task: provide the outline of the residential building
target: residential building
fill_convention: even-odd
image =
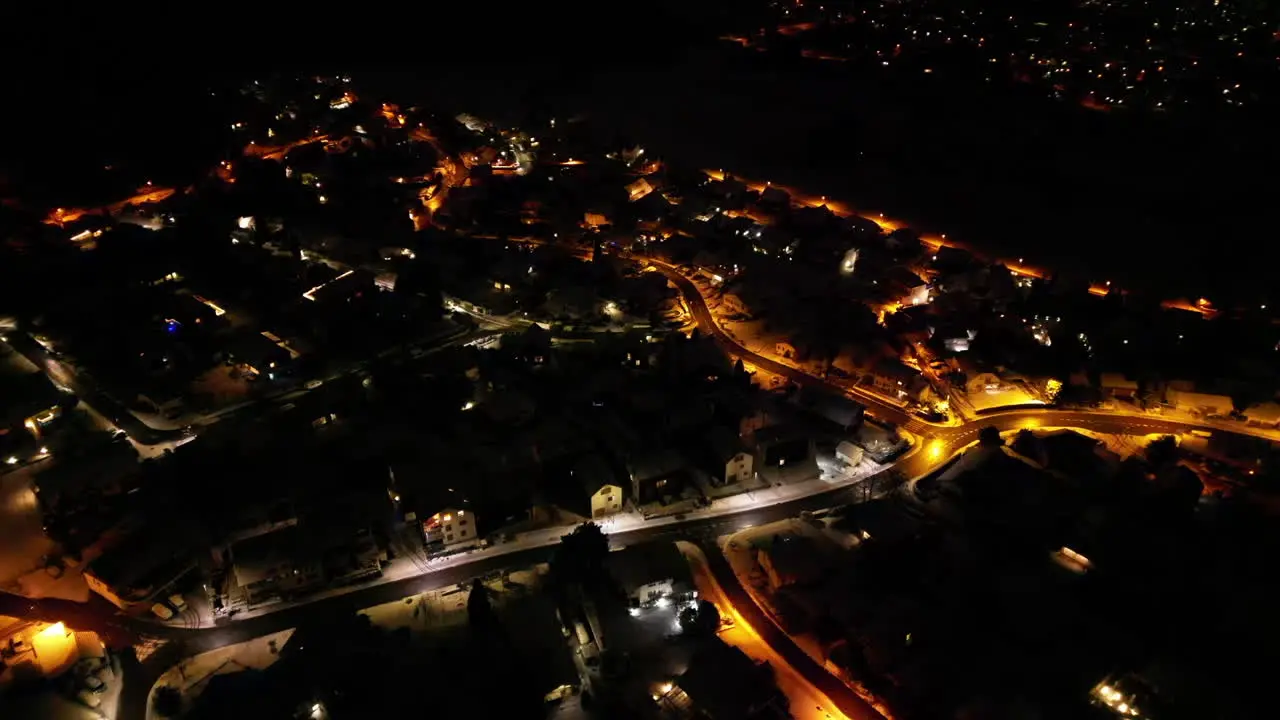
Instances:
[[[935,344],[939,344],[947,351],[953,353],[965,352],[969,350],[972,343],[977,337],[977,331],[953,322],[944,322],[929,326],[929,335]]]
[[[83,576],[90,589],[121,609],[145,604],[157,597],[195,567],[195,557],[191,547],[171,528],[161,528],[149,531],[140,531],[128,536],[117,545],[110,547],[85,567]]]
[[[865,407],[845,396],[805,387],[791,397],[790,402],[794,405],[829,423],[832,427],[842,432],[854,430],[862,424]]]
[[[881,358],[872,367],[870,373],[872,386],[878,391],[895,399],[905,399],[911,395],[921,377],[919,373],[895,359]]]
[[[102,666],[100,661],[105,657],[105,647],[99,635],[91,631],[76,631],[67,627],[61,622],[24,621],[0,616],[0,694],[12,687],[10,683],[39,678],[51,679],[68,671],[78,664],[85,663],[87,669],[96,670]],[[69,714],[52,714],[45,712],[32,714],[13,714],[12,717],[49,717],[68,718],[77,716]],[[10,695],[5,698],[7,712],[18,712],[10,702],[14,698]]]
[[[930,285],[913,272],[901,266],[891,268],[887,272],[887,281],[902,305],[907,306],[927,304],[930,300]]]
[[[1104,394],[1119,398],[1130,398],[1136,396],[1138,389],[1138,382],[1128,379],[1122,374],[1105,372],[1100,374],[1101,388]]]
[[[308,514],[303,524],[283,522],[264,526],[265,530],[232,543],[229,548],[233,579],[242,599],[251,605],[279,598],[288,598],[306,594],[327,585],[351,582],[380,574],[382,562],[385,558],[368,530],[352,531],[333,519]]]
[[[1166,394],[1167,402],[1179,410],[1209,416],[1228,416],[1233,412],[1234,407],[1230,396],[1175,390],[1169,390]]]
[[[605,563],[610,576],[628,600],[630,607],[637,607],[663,601],[678,600],[687,596],[694,590],[692,580],[687,561],[673,542],[658,542],[633,545],[609,554]]]
[[[1011,446],[1016,453],[1034,461],[1041,467],[1057,476],[1082,482],[1098,482],[1106,480],[1116,473],[1120,465],[1120,456],[1109,450],[1103,442],[1072,430],[1065,429],[1047,433],[1033,434],[1028,432],[1017,435]]]
[[[848,466],[853,467],[860,464],[864,455],[864,449],[848,441],[842,441],[836,445],[835,455],[836,459]]]
[[[716,426],[709,431],[705,439],[704,446],[699,454],[712,485],[721,486],[748,481],[754,477],[754,455],[742,442],[740,437],[724,426]]]
[[[768,580],[771,589],[776,590],[793,585],[801,585],[815,581],[821,574],[822,569],[816,558],[817,551],[812,540],[805,536],[793,535],[779,535],[774,537],[772,543],[758,550],[757,559]]]
[[[331,280],[318,285],[303,293],[303,298],[319,305],[347,303],[353,299],[362,297],[364,293],[375,291],[374,276],[371,272],[361,269],[344,271]]]
[[[479,540],[475,513],[462,509],[448,508],[434,514],[422,521],[424,540],[428,546],[441,545],[448,550],[454,550],[477,544]]]
[[[640,178],[626,186],[630,202],[634,202],[643,198],[653,192],[653,186],[644,178]]]
[[[53,423],[62,413],[61,404],[69,397],[59,392],[45,374],[38,372],[0,376],[0,398],[4,399],[0,406],[0,429],[15,429],[20,426],[25,428],[38,438],[43,428]]]
[[[248,537],[233,543],[229,548],[233,581],[243,600],[251,606],[272,599],[306,593],[322,586],[325,579],[321,559],[304,537],[295,523],[275,530]]]
[[[250,372],[274,379],[275,374],[285,372],[291,368],[291,360],[297,357],[297,353],[290,350],[284,342],[271,333],[255,333],[245,333],[230,342],[228,350],[230,357],[239,363],[245,365]]]
[[[604,518],[622,511],[624,496],[623,488],[607,462],[600,454],[592,453],[578,461],[571,472],[575,480],[583,489],[589,498],[590,517],[594,520]]]
[[[632,496],[636,504],[642,505],[657,501],[667,497],[678,497],[685,486],[686,462],[677,452],[669,448],[639,454],[628,461],[632,487]]]
[[[752,432],[755,455],[754,465],[758,473],[764,468],[802,466],[812,463],[815,455],[815,443],[811,433],[795,424],[780,424],[761,427]]]
[[[1280,402],[1269,401],[1253,405],[1246,409],[1243,414],[1249,424],[1254,426],[1271,427],[1280,427]]]
[[[886,544],[893,544],[917,536],[922,526],[920,519],[912,515],[902,504],[889,496],[847,506],[843,515],[834,525],[833,529],[856,537],[860,543],[871,541]]]
[[[790,207],[791,203],[791,197],[787,192],[776,187],[769,185],[761,192],[758,203],[762,208],[773,209],[785,209]]]
[[[717,639],[699,647],[690,658],[688,669],[671,684],[659,698],[660,707],[677,717],[704,718],[711,720],[781,720],[791,717],[786,698],[774,684],[772,672],[767,663],[753,661],[741,650]]]

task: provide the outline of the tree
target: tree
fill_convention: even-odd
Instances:
[[[551,571],[555,582],[562,588],[572,585],[586,586],[597,584],[604,575],[604,563],[609,551],[608,539],[598,525],[588,522],[575,528],[571,533],[562,536],[560,545],[556,548],[551,561]]]
[[[475,578],[472,582],[467,604],[468,621],[473,629],[479,633],[488,633],[495,629],[497,622],[497,618],[490,601],[488,589],[479,578]]]
[[[719,612],[714,604],[704,599],[695,606],[684,609],[679,616],[679,621],[683,632],[688,635],[700,637],[713,637],[719,628],[720,618]]]
[[[1004,441],[1000,436],[999,430],[995,426],[989,425],[980,429],[979,434],[979,445],[982,447],[1000,447],[1004,445]]]
[[[183,695],[177,688],[167,685],[162,685],[156,689],[153,704],[154,713],[162,717],[175,717],[181,714],[183,710]]]
[[[1161,468],[1175,464],[1178,456],[1178,445],[1175,437],[1171,435],[1166,435],[1150,442],[1144,450],[1144,457],[1153,468]]]

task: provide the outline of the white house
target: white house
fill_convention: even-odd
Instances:
[[[436,513],[423,521],[423,531],[427,545],[442,544],[447,548],[453,548],[469,544],[475,544],[479,541],[476,525],[476,518],[473,512],[449,508]]]
[[[842,441],[836,446],[835,455],[837,460],[851,467],[856,466],[861,463],[864,453],[864,449],[848,441]]]
[[[748,481],[754,477],[754,456],[745,447],[738,437],[725,427],[716,427],[708,434],[706,444],[708,461],[705,468],[713,485],[719,486]]]
[[[673,542],[634,544],[609,554],[606,560],[607,569],[619,588],[625,593],[632,607],[646,606],[652,603],[660,604],[684,597],[694,589],[688,563]]]
[[[1250,425],[1270,427],[1280,427],[1280,403],[1272,401],[1256,404],[1243,411],[1244,415]]]
[[[1179,410],[1207,415],[1219,415],[1226,416],[1231,414],[1234,408],[1231,398],[1227,396],[1204,393],[1188,392],[1177,390],[1169,390],[1166,394],[1169,403],[1173,405]]]

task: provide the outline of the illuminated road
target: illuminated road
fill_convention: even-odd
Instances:
[[[1274,431],[1208,422],[1201,423],[1160,418],[1148,415],[1064,410],[1047,407],[1008,410],[991,413],[960,425],[940,425],[926,422],[873,394],[843,387],[751,351],[726,334],[715,321],[702,294],[694,283],[670,265],[650,259],[650,263],[670,280],[680,292],[701,331],[714,337],[731,354],[772,373],[783,376],[803,386],[812,386],[849,395],[867,406],[876,417],[894,423],[903,429],[923,438],[938,450],[920,454],[902,470],[910,476],[914,470],[926,471],[942,457],[976,440],[980,428],[990,425],[1002,431],[1038,427],[1071,427],[1111,434],[1181,433],[1194,429],[1252,435],[1274,440],[1279,439]]]
[[[754,660],[767,662],[773,669],[775,682],[790,701],[790,714],[797,720],[847,720],[851,718],[878,718],[879,714],[846,689],[830,688],[841,701],[836,701],[813,682],[776,649],[775,643],[791,643],[788,637],[779,633],[771,621],[761,616],[757,607],[747,598],[747,607],[739,609],[745,595],[735,579],[731,577],[730,589],[726,591],[709,565],[707,552],[695,545],[680,543],[682,551],[691,565],[695,585],[702,598],[715,604],[723,619],[732,620],[732,625],[719,631],[719,636],[726,643],[740,649]],[[811,659],[804,667],[811,673],[815,670]],[[763,626],[768,639],[764,638],[757,625]],[[719,551],[712,547],[708,552],[719,557]],[[821,674],[830,677],[823,669],[816,668]]]

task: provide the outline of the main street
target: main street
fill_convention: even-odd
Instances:
[[[0,593],[0,615],[52,622],[62,621],[72,628],[98,631],[110,639],[127,641],[137,637],[160,638],[168,643],[141,664],[127,668],[120,717],[131,720],[144,718],[147,696],[159,675],[185,657],[301,625],[327,622],[337,616],[356,612],[361,609],[465,582],[472,578],[505,568],[525,566],[549,559],[553,544],[523,547],[499,554],[481,554],[471,561],[464,560],[418,576],[361,588],[345,594],[326,596],[311,602],[283,606],[280,610],[209,628],[193,629],[157,623],[146,618],[117,615],[114,607],[95,594],[87,604],[61,600],[32,600]],[[696,543],[714,543],[714,538],[753,525],[769,523],[812,510],[857,500],[859,489],[854,485],[784,503],[711,518],[692,518],[685,522],[665,524],[609,535],[614,548],[656,541],[690,540]]]

